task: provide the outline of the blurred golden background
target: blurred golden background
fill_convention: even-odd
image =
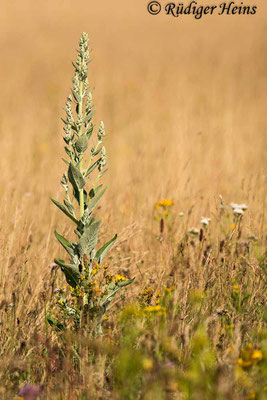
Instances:
[[[267,62],[266,4],[255,0],[258,10],[256,16],[208,16],[196,21],[191,15],[174,18],[161,14],[156,16],[148,15],[146,1],[129,2],[118,0],[111,2],[38,0],[2,1],[0,7],[1,90],[0,103],[0,139],[1,257],[3,265],[0,275],[10,276],[12,266],[17,270],[27,263],[34,274],[47,273],[49,264],[60,251],[52,230],[56,225],[59,232],[68,234],[71,230],[67,221],[50,201],[49,196],[60,199],[61,189],[59,183],[65,165],[60,159],[63,155],[62,126],[63,108],[70,89],[73,70],[71,63],[76,57],[75,49],[82,31],[89,33],[93,60],[89,69],[89,81],[95,89],[96,121],[104,120],[107,136],[106,144],[110,171],[106,176],[108,189],[98,213],[103,218],[102,233],[109,235],[119,232],[121,239],[134,236],[127,244],[125,256],[133,265],[147,253],[152,267],[153,252],[151,232],[157,233],[158,226],[153,219],[153,204],[162,198],[174,199],[174,218],[182,211],[190,214],[187,221],[188,227],[198,223],[201,216],[212,216],[218,204],[218,195],[222,194],[226,203],[232,201],[249,203],[246,226],[254,235],[261,235],[263,224],[266,158]]]

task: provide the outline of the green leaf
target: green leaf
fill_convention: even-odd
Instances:
[[[101,159],[101,157],[91,165],[86,174],[86,177],[88,177],[93,171],[97,166],[99,163]]]
[[[90,203],[88,205],[88,212],[91,212],[93,209],[97,204],[103,195],[107,188],[106,186],[98,195],[94,197]]]
[[[93,123],[90,127],[91,128],[88,128],[85,132],[86,135],[88,139],[89,140],[93,132],[94,127]]]
[[[135,278],[125,281],[119,282],[118,281],[117,286],[121,288],[122,287],[128,286],[130,284],[136,279]]]
[[[101,305],[104,309],[105,312],[107,308],[111,301],[115,296],[116,294],[120,289],[118,286],[114,291],[103,297],[103,300]]]
[[[64,202],[64,203],[68,210],[73,216],[74,213],[74,208],[70,202],[65,199]]]
[[[89,193],[89,196],[91,200],[95,195],[95,190],[92,188]]]
[[[83,121],[83,123],[85,123],[91,120],[94,114],[94,111],[90,111],[85,117]]]
[[[51,201],[66,215],[74,222],[78,225],[78,220],[70,214],[67,210],[62,204],[55,200],[51,198]]]
[[[65,262],[63,260],[59,259],[55,259],[54,262],[61,267],[61,269],[65,275],[67,283],[71,286],[75,288],[79,282],[80,274],[78,266],[73,264],[65,264]]]
[[[102,188],[103,184],[101,184],[95,189],[95,193],[96,195],[98,191]]]
[[[84,135],[80,136],[76,142],[75,145],[75,147],[78,153],[83,153],[87,150],[88,146],[88,139],[85,133]]]
[[[101,172],[100,176],[102,177],[108,170],[108,168],[106,169],[102,172]]]
[[[68,176],[70,183],[71,181],[72,186],[78,190],[81,190],[85,185],[85,181],[81,173],[78,168],[71,163],[70,163],[68,171]]]
[[[71,129],[75,131],[77,134],[79,130],[75,122],[71,125]]]
[[[95,247],[97,243],[98,237],[98,231],[101,220],[92,224],[85,228],[85,229],[78,243],[77,247],[81,257],[85,254],[89,254]]]
[[[81,98],[79,94],[77,93],[72,89],[71,90],[71,91],[77,103],[81,102]]]
[[[91,189],[89,193],[89,196],[91,200],[97,193],[99,191],[103,185],[104,184],[100,184],[97,188],[94,189],[94,188]]]
[[[70,150],[69,151],[68,147],[65,146],[64,149],[67,155],[71,158],[71,154],[72,154]]]
[[[59,321],[54,320],[51,316],[47,316],[46,319],[50,326],[53,326],[59,331],[65,330],[64,329],[63,323],[62,325]]]
[[[101,247],[97,252],[95,258],[96,261],[100,264],[110,249],[113,245],[115,241],[117,238],[117,234],[115,234],[115,236]]]
[[[102,148],[99,149],[92,153],[92,156],[96,156],[97,155],[101,152]]]
[[[65,162],[68,167],[70,163],[66,160],[63,158],[62,157],[63,162]]]
[[[54,230],[54,233],[56,237],[60,243],[68,253],[72,256],[74,256],[74,249],[72,245],[68,240],[58,233],[56,232],[58,231]]]

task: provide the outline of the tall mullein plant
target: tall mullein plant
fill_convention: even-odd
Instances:
[[[101,221],[96,221],[93,216],[93,211],[107,189],[99,182],[106,171],[106,152],[103,142],[105,131],[103,121],[99,125],[96,136],[97,140],[93,140],[94,126],[92,119],[94,112],[92,101],[92,94],[90,90],[87,76],[90,59],[87,33],[82,33],[79,44],[77,60],[73,65],[74,69],[73,86],[66,102],[64,125],[64,135],[65,149],[68,159],[63,159],[67,167],[67,171],[62,174],[61,185],[64,190],[64,199],[63,204],[55,200],[51,199],[56,206],[74,223],[75,227],[74,231],[77,237],[77,241],[71,243],[55,230],[55,236],[68,254],[69,262],[56,258],[55,262],[61,269],[64,274],[73,296],[76,297],[76,306],[70,307],[64,299],[57,301],[65,313],[72,316],[80,323],[82,315],[98,315],[99,325],[99,331],[101,331],[101,321],[109,304],[119,290],[133,282],[122,277],[114,279],[112,274],[107,275],[104,270],[104,277],[98,287],[97,294],[92,288],[96,273],[100,270],[102,261],[116,240],[117,234],[101,247],[97,249],[98,234]],[[89,151],[90,138],[93,142]]]

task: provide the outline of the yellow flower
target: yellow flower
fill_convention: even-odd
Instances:
[[[256,398],[256,394],[253,392],[249,394],[246,398],[246,400],[252,400]]]
[[[243,360],[242,358],[238,358],[237,362],[239,366],[243,367],[241,368],[246,368],[251,366],[252,365],[252,361],[248,360]]]
[[[155,204],[154,208],[157,209],[160,207],[164,207],[164,208],[173,206],[174,204],[174,202],[170,199],[163,199],[159,201]]]
[[[144,358],[142,362],[142,366],[144,370],[148,371],[152,369],[153,368],[153,364],[154,364],[152,359],[148,358]]]
[[[157,313],[161,315],[165,315],[166,313],[166,308],[160,305],[156,305],[154,306],[148,306],[144,308],[144,311],[147,313]]]
[[[240,290],[240,286],[238,285],[233,285],[233,293],[238,294]]]
[[[58,300],[57,303],[62,306],[64,305],[64,304],[62,300]]]
[[[126,278],[120,275],[115,275],[115,282],[119,282],[127,280],[126,279]]]
[[[93,269],[92,271],[92,275],[96,275],[98,271],[97,269]]]
[[[235,228],[235,224],[233,222],[230,226],[231,230],[234,230]]]
[[[263,358],[263,355],[261,351],[253,348],[253,345],[250,343],[248,343],[246,347],[247,348],[242,349],[241,352],[241,356],[238,358],[237,363],[240,367],[245,368],[251,367],[251,366],[255,364]]]
[[[169,287],[170,288],[166,287],[165,286],[164,291],[165,293],[169,293],[174,291],[175,289],[175,287],[173,286]]]
[[[262,359],[263,357],[263,355],[261,351],[259,350],[254,350],[251,356],[252,360],[253,360],[257,361]]]
[[[169,214],[170,213],[166,210],[164,210],[163,213],[163,215],[167,217]]]

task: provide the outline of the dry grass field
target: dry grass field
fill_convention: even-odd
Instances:
[[[266,258],[267,64],[267,6],[258,0],[258,13],[254,16],[205,17],[197,21],[189,16],[174,17],[149,15],[144,1],[129,2],[118,0],[112,2],[34,0],[2,0],[0,6],[0,68],[1,84],[0,107],[0,219],[0,246],[1,258],[0,283],[0,399],[16,399],[22,387],[29,383],[42,388],[41,399],[154,399],[227,400],[264,399],[266,335],[264,328],[264,299]],[[54,228],[71,237],[72,226],[48,198],[61,199],[60,179],[64,169],[62,131],[63,108],[70,88],[77,43],[82,31],[88,32],[93,60],[89,67],[89,82],[94,87],[95,121],[104,120],[107,134],[106,144],[109,170],[105,177],[108,189],[96,211],[97,216],[102,218],[100,242],[118,233],[118,239],[107,260],[113,273],[135,278],[134,283],[111,304],[101,336],[57,333],[46,323],[45,312],[56,309],[53,293],[54,287],[65,285],[63,274],[50,268],[54,258],[63,252],[54,236]],[[171,199],[174,203],[160,233],[155,204],[162,199]],[[247,204],[248,208],[242,217],[234,217],[230,202]],[[192,227],[201,228],[200,218],[211,217],[210,225],[195,236],[187,232]],[[20,398],[33,399],[38,397],[21,393]]]

